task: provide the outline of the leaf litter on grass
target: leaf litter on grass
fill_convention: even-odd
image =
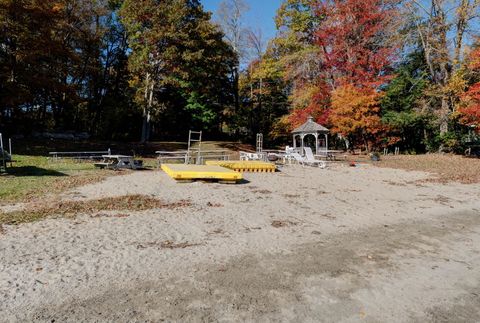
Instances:
[[[80,201],[41,202],[33,203],[27,208],[17,211],[0,213],[0,224],[7,224],[12,225],[41,220],[50,217],[56,217],[73,218],[79,214],[91,214],[103,211],[141,211],[153,209],[174,209],[183,208],[191,206],[191,202],[187,200],[181,200],[174,202],[166,202],[149,196],[141,195],[128,195],[126,196],[103,198],[94,200]]]
[[[378,167],[401,169],[411,171],[418,171],[430,173],[434,176],[421,182],[433,182],[438,183],[459,182],[465,184],[480,183],[480,159],[476,158],[467,158],[462,156],[446,154],[426,154],[424,155],[410,155],[388,156],[383,157],[380,162],[375,162],[374,165]]]

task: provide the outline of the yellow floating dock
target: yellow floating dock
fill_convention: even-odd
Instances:
[[[242,174],[238,172],[216,165],[196,165],[174,164],[162,164],[161,166],[162,170],[166,172],[169,176],[176,180],[182,180],[186,181],[193,180],[217,180],[223,182],[236,183],[242,179]]]
[[[206,161],[206,165],[215,165],[224,167],[240,172],[275,172],[276,168],[275,164],[269,162],[259,161]]]

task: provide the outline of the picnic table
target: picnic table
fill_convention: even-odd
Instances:
[[[341,150],[321,150],[319,154],[315,154],[315,158],[330,160],[335,161],[338,159],[336,158],[341,158],[344,160],[348,159],[347,158],[347,156],[345,152]]]
[[[121,155],[102,155],[103,161],[94,164],[95,166],[100,168],[117,169],[123,168],[130,169],[137,169],[141,167],[141,161],[135,161],[133,156]]]

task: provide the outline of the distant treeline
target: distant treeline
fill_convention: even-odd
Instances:
[[[0,129],[12,135],[46,131],[59,132],[88,132],[92,137],[119,140],[140,140],[143,122],[144,137],[167,138],[184,137],[190,128],[209,130],[213,133],[220,133],[227,122],[234,100],[232,74],[238,63],[236,54],[224,40],[219,27],[210,22],[210,14],[205,13],[198,1],[106,1],[78,0],[0,0]]]
[[[261,131],[269,142],[285,143],[290,139],[289,131],[302,123],[311,115],[341,139],[332,141],[341,146],[346,139],[353,147],[362,147],[369,150],[392,146],[414,152],[443,150],[461,152],[480,129],[480,50],[477,45],[480,2],[471,0],[398,1],[394,0],[284,0],[276,13],[277,36],[266,44],[259,29],[245,27],[243,17],[249,6],[244,0],[222,0],[215,23],[197,0],[0,0],[0,131],[10,135],[40,133],[88,133],[92,138],[112,140],[153,140],[184,139],[188,129],[204,130],[209,137],[251,140]]]

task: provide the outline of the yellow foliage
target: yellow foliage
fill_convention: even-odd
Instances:
[[[54,2],[52,9],[53,12],[58,13],[56,12],[61,12],[65,7],[66,6],[62,3],[57,3],[59,2],[55,3]]]
[[[452,97],[456,97],[457,98],[461,97],[464,93],[468,86],[468,82],[467,82],[464,69],[459,69],[453,74],[449,80],[449,82],[444,86],[443,91],[446,94]]]
[[[313,84],[306,84],[305,86],[296,88],[290,96],[289,98],[292,106],[295,109],[301,109],[305,108],[310,105],[313,100],[314,95],[316,94],[318,90],[316,86]]]

